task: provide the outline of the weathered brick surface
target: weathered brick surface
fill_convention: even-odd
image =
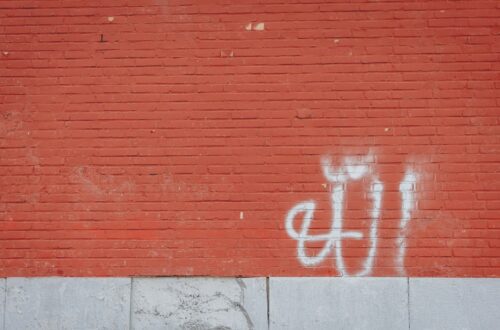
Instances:
[[[247,275],[299,275],[310,276],[355,274],[366,268],[365,275],[458,276],[500,277],[500,144],[499,135],[500,78],[499,1],[389,1],[349,0],[243,1],[121,0],[99,1],[20,1],[0,0],[0,276]],[[316,201],[309,236],[292,237],[284,222],[294,206],[305,201]],[[329,238],[306,241],[330,233],[334,193],[343,187],[343,229],[361,232],[362,239],[346,238]],[[329,154],[332,166],[354,166],[349,184],[335,184],[322,173],[321,158]],[[308,258],[324,251],[323,258],[306,267],[299,257],[301,237]],[[409,183],[408,216],[406,221],[402,180],[410,169],[414,179]],[[296,212],[292,229],[299,233],[308,211]],[[372,200],[383,183],[380,208]],[[339,269],[339,252],[346,268]]]

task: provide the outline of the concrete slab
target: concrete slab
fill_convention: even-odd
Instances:
[[[408,329],[407,278],[271,278],[269,287],[270,293],[270,330],[287,329],[313,329],[317,330],[346,329]]]
[[[4,330],[4,325],[5,307],[5,282],[6,282],[5,278],[0,278],[0,330]]]
[[[130,301],[130,286],[131,280],[127,278],[8,278],[6,283],[7,293],[7,302],[5,318],[5,328],[18,330],[25,329],[129,329]]]
[[[448,329],[500,329],[500,279],[472,278],[410,278],[410,322],[412,330],[425,329],[437,329],[441,330]]]
[[[220,329],[267,329],[266,278],[141,278],[133,279],[132,292],[132,315],[131,319],[132,329]]]

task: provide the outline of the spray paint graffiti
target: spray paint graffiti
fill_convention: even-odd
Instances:
[[[380,220],[384,185],[373,172],[371,168],[374,161],[372,156],[368,155],[360,158],[346,157],[342,166],[336,168],[332,166],[331,158],[326,156],[322,158],[321,163],[324,177],[332,185],[331,198],[332,215],[330,232],[325,234],[311,235],[309,231],[316,207],[315,201],[311,200],[302,202],[296,205],[288,212],[285,222],[286,230],[289,236],[297,241],[297,257],[304,266],[314,266],[320,264],[334,249],[336,267],[342,276],[365,276],[371,273],[377,250],[377,234],[378,224]],[[370,183],[370,190],[369,194],[372,204],[372,208],[370,213],[371,221],[369,233],[369,245],[368,254],[362,265],[361,270],[354,274],[349,274],[346,270],[342,248],[342,239],[363,239],[363,234],[358,231],[343,231],[343,213],[346,190],[349,182],[367,178]],[[396,263],[399,272],[403,275],[404,263],[406,228],[410,220],[414,202],[414,190],[417,178],[413,171],[408,170],[399,188],[402,198],[402,205],[399,237],[397,242],[399,247]],[[308,256],[306,252],[306,242],[325,241],[324,245],[316,255]],[[302,223],[299,230],[295,230],[295,219],[300,213],[304,214]]]
[[[410,170],[408,170],[405,175],[403,180],[399,186],[399,190],[401,194],[402,203],[401,207],[401,211],[402,215],[400,223],[400,230],[398,239],[398,243],[399,249],[397,258],[396,265],[400,274],[403,275],[405,274],[404,269],[404,260],[406,244],[406,229],[411,217],[411,211],[413,210],[414,202],[414,192],[417,179],[416,175]]]

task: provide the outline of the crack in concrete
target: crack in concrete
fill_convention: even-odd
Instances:
[[[256,328],[255,327],[249,315],[244,306],[240,303],[234,301],[225,295],[221,293],[219,293],[219,296],[226,299],[228,301],[241,312],[244,316],[246,320],[247,324],[249,330],[253,330]]]

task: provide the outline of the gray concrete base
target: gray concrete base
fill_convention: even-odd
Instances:
[[[0,329],[10,330],[37,329],[185,329],[193,330],[214,329],[272,329],[412,329],[498,329],[500,322],[500,279],[400,278],[231,278],[173,278],[16,278],[0,279]]]
[[[270,278],[270,329],[275,330],[281,329],[285,330],[318,329],[408,329],[408,295],[406,278]]]
[[[460,279],[442,278],[410,278],[410,313],[411,329],[438,329],[442,330],[451,329],[500,329],[500,279],[464,278]]]
[[[236,279],[232,278],[144,278],[134,280],[132,295],[132,329],[267,329],[267,313],[266,282],[265,278]]]
[[[127,329],[129,324],[131,279],[125,278],[8,278],[6,283],[7,287],[6,292],[7,296],[5,310],[5,329]]]

